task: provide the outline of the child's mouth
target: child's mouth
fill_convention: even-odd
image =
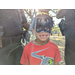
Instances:
[[[39,35],[39,37],[45,39],[43,38],[48,38],[50,36],[46,35]]]

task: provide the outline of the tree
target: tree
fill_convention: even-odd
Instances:
[[[28,17],[29,15],[32,20],[35,10],[35,9],[24,9],[26,15],[27,13]],[[37,13],[38,11],[47,12],[47,13],[50,11],[56,15],[56,14],[58,10],[59,9],[37,9]],[[54,17],[56,16],[52,15],[49,13],[49,16],[50,14],[53,18]]]
[[[55,26],[55,24],[52,29],[52,31],[56,31],[56,29],[59,33],[60,32],[60,28]]]
[[[33,17],[34,13],[34,9],[24,9],[25,13],[29,16],[30,16],[31,20]]]
[[[24,9],[24,11],[28,21],[28,23],[31,23],[31,19],[33,18],[35,11],[35,9]],[[44,12],[49,13],[50,16],[55,17],[56,17],[56,14],[59,9],[36,9],[36,13],[38,13],[40,11]],[[53,31],[58,30],[56,31],[60,32],[60,30],[58,26],[59,25],[54,25],[53,29],[52,27]],[[57,26],[57,27],[56,28],[56,26]]]
[[[35,11],[38,12],[38,11],[35,10],[39,10],[37,9],[24,9],[27,19],[28,22],[31,23],[31,21],[34,15]],[[49,15],[54,18],[56,17],[56,14],[59,9],[52,9],[49,11]],[[47,10],[49,10],[48,8]],[[54,20],[54,22],[55,22],[55,21]]]

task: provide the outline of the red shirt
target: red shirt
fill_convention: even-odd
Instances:
[[[58,48],[56,44],[55,44],[50,41],[45,45],[40,46],[36,45],[31,41],[31,42],[27,44],[24,48],[22,56],[20,62],[21,64],[26,65],[30,64],[31,65],[51,65],[55,63],[53,62],[57,62],[61,61],[60,53]]]

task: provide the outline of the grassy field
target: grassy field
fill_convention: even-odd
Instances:
[[[56,44],[58,46],[62,60],[59,62],[59,65],[65,65],[64,58],[64,54],[65,50],[64,52],[65,46],[65,37],[63,36],[52,35],[54,36],[50,36],[50,40]],[[34,38],[32,34],[30,40],[30,41],[34,39],[35,39],[35,36]]]

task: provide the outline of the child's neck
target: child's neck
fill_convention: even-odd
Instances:
[[[48,43],[49,39],[46,41],[40,41],[36,39],[32,42],[37,45],[44,45]]]

